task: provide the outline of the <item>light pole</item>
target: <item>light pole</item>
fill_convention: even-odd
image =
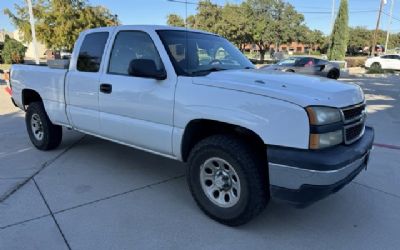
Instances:
[[[335,4],[336,0],[332,0],[332,6],[331,21],[331,33],[333,30],[335,19]]]
[[[32,6],[32,2],[31,0],[27,0],[28,7],[29,11],[29,15],[31,28],[32,37],[32,41],[34,49],[35,63],[38,64],[40,63],[39,60],[38,50],[36,37],[35,26],[35,22],[33,14]]]
[[[394,0],[391,0],[391,4],[389,16],[389,20],[387,28],[387,32],[385,46],[385,54],[387,53],[388,43],[389,42],[390,30],[392,22],[392,17],[394,5]]]
[[[375,49],[377,41],[378,30],[379,28],[381,15],[383,6],[386,2],[386,0],[381,0],[380,2],[380,6],[377,20],[375,32],[374,33],[372,47],[371,51],[371,55],[374,56],[375,54]]]

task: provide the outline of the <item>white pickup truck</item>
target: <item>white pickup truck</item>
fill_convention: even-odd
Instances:
[[[94,29],[83,32],[77,41],[69,63],[55,67],[20,65],[13,65],[11,71],[12,97],[17,106],[26,111],[26,126],[32,143],[40,150],[56,149],[62,138],[62,127],[68,128],[188,163],[187,179],[192,195],[201,209],[212,218],[222,223],[233,226],[245,223],[261,212],[271,198],[288,202],[300,206],[306,206],[338,190],[351,181],[367,164],[374,137],[373,129],[365,126],[365,99],[360,86],[326,79],[279,72],[259,72],[240,51],[222,37],[205,32],[162,26],[120,26]]]

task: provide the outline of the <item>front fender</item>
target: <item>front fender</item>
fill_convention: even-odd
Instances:
[[[266,144],[305,149],[308,149],[309,139],[309,125],[307,113],[302,107],[292,103],[268,97],[237,91],[198,85],[191,85],[191,90],[189,95],[188,92],[177,90],[177,101],[175,107],[174,122],[174,126],[181,130],[183,134],[185,128],[190,121],[198,119],[208,119],[240,126],[250,130],[257,134]]]

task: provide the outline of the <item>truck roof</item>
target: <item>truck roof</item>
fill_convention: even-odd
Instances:
[[[113,31],[115,28],[120,27],[127,29],[138,30],[148,31],[167,30],[189,31],[208,34],[217,35],[212,33],[200,30],[186,28],[184,27],[176,27],[165,25],[122,25],[118,26],[102,27],[99,28],[89,29],[84,32],[86,32],[103,31]]]

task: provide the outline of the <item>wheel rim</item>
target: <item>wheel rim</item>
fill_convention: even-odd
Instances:
[[[237,204],[240,198],[240,193],[241,189],[239,176],[237,174],[234,168],[226,161],[222,159],[217,157],[212,158],[208,159],[202,165],[200,169],[200,180],[202,188],[208,199],[218,206],[223,207],[231,207]]]
[[[328,78],[335,79],[337,78],[338,73],[335,71],[331,71],[328,76]]]
[[[44,134],[42,122],[39,115],[37,114],[33,114],[31,118],[31,129],[34,136],[39,141],[43,139]]]

